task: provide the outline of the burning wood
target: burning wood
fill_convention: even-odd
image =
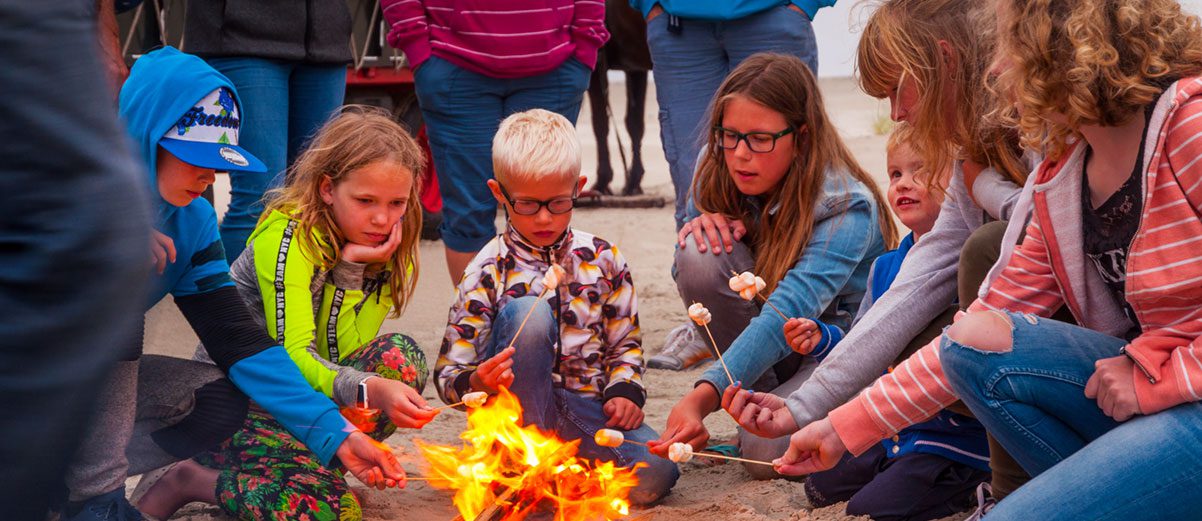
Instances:
[[[634,468],[617,467],[613,462],[594,462],[575,457],[580,441],[565,442],[532,426],[521,426],[521,405],[509,391],[503,388],[491,403],[468,412],[468,427],[459,437],[466,442],[460,448],[425,444],[418,441],[417,446],[429,464],[428,475],[432,486],[454,491],[453,500],[463,519],[518,521],[544,505],[554,508],[556,521],[624,517],[629,511],[628,493],[638,483]]]

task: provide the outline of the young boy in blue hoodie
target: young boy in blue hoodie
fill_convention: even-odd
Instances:
[[[335,458],[369,486],[394,486],[404,475],[394,457],[349,423],[328,398],[310,388],[282,347],[255,324],[229,276],[214,209],[200,194],[213,182],[216,170],[264,170],[262,162],[237,145],[242,111],[231,83],[200,59],[167,46],[138,59],[120,93],[120,113],[149,174],[148,183],[154,210],[153,265],[156,272],[146,303],[147,310],[170,293],[217,366],[187,360],[142,354],[141,331],[108,379],[83,442],[65,478],[69,496],[65,512],[67,520],[136,520],[144,518],[124,497],[125,478],[184,459],[220,444],[241,426],[247,412],[247,395],[282,423],[326,465],[336,464]],[[215,494],[215,486],[194,492],[201,499]]]

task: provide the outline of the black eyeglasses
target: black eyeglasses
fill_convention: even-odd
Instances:
[[[773,151],[777,140],[794,132],[793,128],[787,128],[777,133],[759,132],[742,133],[716,125],[713,129],[716,137],[715,141],[720,149],[732,150],[736,149],[740,141],[746,142],[750,151],[757,153],[765,153]]]
[[[503,195],[515,214],[526,216],[534,215],[540,212],[543,207],[546,207],[549,212],[556,215],[568,213],[573,209],[578,197],[578,195],[575,188],[570,197],[560,197],[544,201],[529,199],[514,199],[507,191],[504,186],[498,184]]]

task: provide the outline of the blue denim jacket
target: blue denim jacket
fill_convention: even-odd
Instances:
[[[827,170],[819,205],[815,207],[813,233],[803,253],[793,268],[788,271],[768,300],[789,317],[811,317],[846,331],[857,311],[867,286],[867,280],[873,260],[886,251],[878,220],[878,209],[869,189],[846,173]],[[735,340],[723,355],[734,379],[749,385],[792,352],[783,335],[783,318],[765,305],[763,310]],[[702,376],[699,382],[709,382],[720,392],[730,384],[721,366],[714,364]],[[690,202],[690,219],[698,213]]]

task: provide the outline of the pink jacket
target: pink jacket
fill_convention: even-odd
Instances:
[[[1202,78],[1187,78],[1173,84],[1159,99],[1148,126],[1145,154],[1144,208],[1139,227],[1132,242],[1127,265],[1126,297],[1139,319],[1143,331],[1126,349],[1136,364],[1133,373],[1141,414],[1151,414],[1185,402],[1202,400],[1202,154]],[[1057,162],[1047,161],[1037,169],[1032,198],[1034,213],[1021,246],[1002,253],[1009,261],[968,311],[991,309],[1029,313],[1046,317],[1065,304],[1082,326],[1119,337],[1130,325],[1082,251],[1081,188],[1085,145],[1078,142]],[[936,339],[856,398],[830,413],[834,428],[849,450],[856,455],[908,425],[927,419],[957,399],[945,381]]]
[[[517,78],[533,76],[551,71],[573,56],[591,69],[596,63],[598,49],[610,38],[604,24],[605,5],[603,0],[509,0],[505,2],[490,0],[382,0],[383,15],[392,27],[387,37],[389,44],[404,51],[412,67],[416,69],[433,54],[474,72],[497,78]]]

